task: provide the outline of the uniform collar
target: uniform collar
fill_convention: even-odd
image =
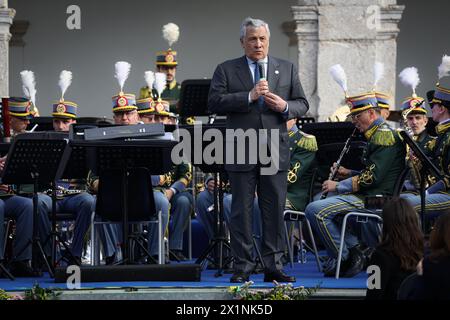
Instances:
[[[384,125],[384,119],[381,117],[379,117],[370,125],[368,129],[364,134],[367,140],[371,140],[370,139],[372,136],[383,123]]]

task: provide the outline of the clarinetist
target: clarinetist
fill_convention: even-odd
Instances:
[[[374,92],[370,92],[351,97],[345,97],[350,109],[350,117],[357,130],[364,134],[367,140],[367,144],[363,153],[363,161],[364,167],[361,172],[353,176],[347,176],[351,172],[341,167],[339,174],[345,179],[339,182],[329,180],[325,181],[322,188],[324,192],[337,192],[336,196],[330,196],[326,199],[315,201],[307,206],[305,212],[308,219],[315,230],[320,235],[331,261],[324,269],[325,276],[334,276],[336,272],[336,260],[338,255],[342,217],[349,212],[364,207],[364,197],[376,195],[391,196],[394,192],[394,187],[405,166],[405,148],[397,132],[389,127],[381,116],[377,100]],[[347,231],[344,245],[340,273],[340,277],[352,277],[362,271],[366,258],[362,250],[362,241],[350,232]],[[345,74],[341,66],[334,66],[331,70],[333,77],[339,79],[342,88],[346,91]],[[372,235],[377,230],[376,226],[369,222],[364,224],[364,235]],[[370,238],[366,238],[364,245],[376,245],[368,242],[375,242]]]

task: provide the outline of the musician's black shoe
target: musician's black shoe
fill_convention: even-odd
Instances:
[[[41,270],[33,270],[31,266],[31,264],[29,260],[25,260],[27,261],[13,261],[11,264],[10,270],[11,274],[15,277],[40,277],[43,275]]]
[[[264,282],[271,282],[275,281],[280,282],[296,282],[296,278],[293,276],[286,275],[282,270],[277,270],[275,271],[269,272],[265,272],[264,277]]]
[[[105,258],[105,264],[108,265],[113,265],[115,261],[116,256],[115,252],[114,254]]]
[[[349,257],[348,261],[345,266],[345,272],[343,276],[344,277],[349,278],[353,277],[358,274],[362,271],[364,267],[365,259],[363,254],[358,247],[357,245],[349,250]]]
[[[230,283],[244,283],[249,281],[249,274],[241,271],[234,272],[230,279]]]

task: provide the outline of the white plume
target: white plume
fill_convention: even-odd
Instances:
[[[380,62],[375,62],[374,67],[374,83],[373,85],[375,90],[379,81],[383,78],[384,74],[384,64]]]
[[[446,76],[450,76],[450,56],[446,55],[444,55],[442,59],[442,63],[441,64],[438,68],[438,78],[440,79]]]
[[[70,71],[65,70],[61,71],[58,84],[61,90],[61,98],[64,99],[64,95],[68,87],[71,85],[72,81],[72,72]]]
[[[164,25],[162,31],[164,40],[165,39],[168,43],[170,48],[172,45],[172,44],[178,41],[179,35],[180,33],[179,28],[176,24],[172,23],[167,23],[169,24]]]
[[[332,77],[338,84],[343,90],[346,95],[347,93],[347,78],[344,70],[340,64],[337,64],[330,67],[329,71]]]
[[[33,72],[28,70],[23,70],[25,71],[20,72],[22,83],[23,90],[26,97],[31,100],[31,101],[35,106],[36,92],[37,92],[36,88],[35,77]]]
[[[145,81],[146,82],[149,89],[151,91],[153,87],[153,84],[155,80],[155,75],[153,71],[146,71],[144,75]]]
[[[123,61],[120,61],[115,63],[115,78],[117,79],[120,86],[120,90],[123,91],[123,86],[129,75],[131,67],[131,64],[127,62]]]
[[[416,93],[416,89],[420,81],[418,70],[416,67],[409,67],[402,70],[399,75],[400,80],[403,85],[412,89],[414,96]]]
[[[158,93],[158,97],[160,98],[162,93],[165,88],[166,84],[166,74],[164,73],[157,72],[154,74],[155,78],[154,87]]]

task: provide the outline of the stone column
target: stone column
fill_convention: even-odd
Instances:
[[[348,94],[353,95],[373,90],[373,66],[376,60],[385,64],[385,76],[380,82],[377,89],[392,95],[391,106],[395,100],[396,66],[396,40],[399,30],[397,26],[405,6],[396,5],[396,0],[298,0],[298,6],[292,7],[298,41],[299,72],[303,87],[310,104],[310,115],[314,117],[319,121],[323,121],[328,117],[340,106],[344,104],[344,94],[338,85],[332,80],[328,70],[334,64],[340,63],[346,71],[348,83]]]
[[[9,95],[9,41],[11,37],[10,31],[10,27],[12,24],[13,19],[15,15],[15,10],[8,8],[7,0],[0,0],[0,97],[5,97]]]

